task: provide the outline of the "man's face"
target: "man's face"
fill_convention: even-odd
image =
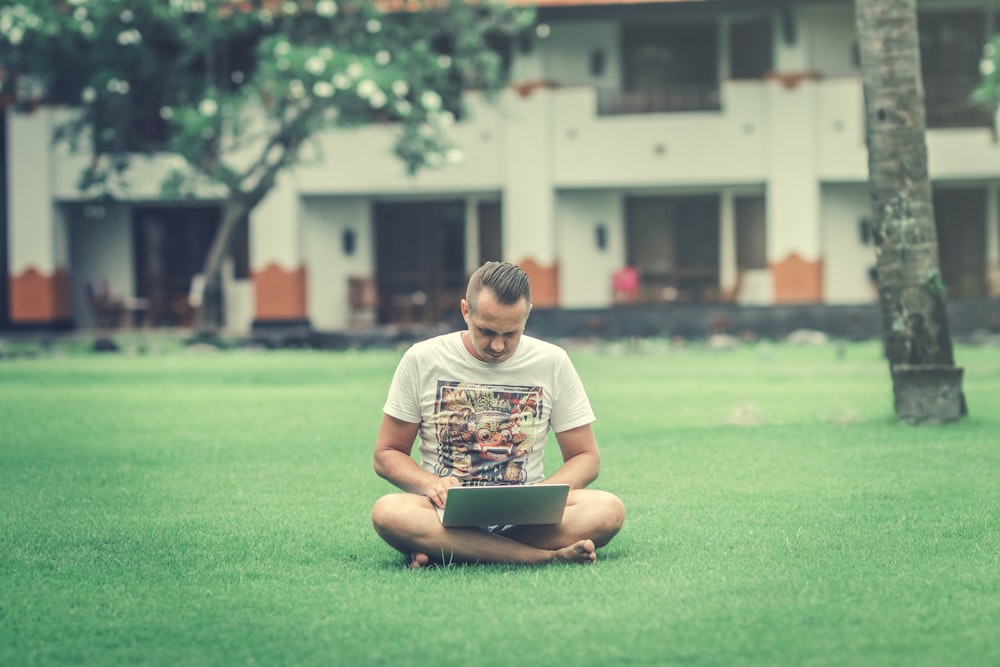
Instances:
[[[461,300],[461,308],[465,321],[468,326],[467,347],[478,359],[495,365],[511,357],[517,348],[530,312],[530,305],[524,298],[509,306],[498,303],[492,290],[484,287],[479,296],[474,313],[465,299]]]

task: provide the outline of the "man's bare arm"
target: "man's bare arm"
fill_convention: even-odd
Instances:
[[[408,492],[428,496],[437,507],[444,507],[448,488],[458,486],[459,482],[453,477],[438,477],[421,469],[411,456],[411,451],[419,429],[419,424],[404,421],[384,414],[376,440],[374,456],[374,468],[377,474],[401,489]]]
[[[583,489],[597,478],[600,470],[600,455],[596,439],[590,424],[575,428],[555,434],[564,460],[563,465],[552,475],[545,480],[546,483],[568,483],[572,489]]]

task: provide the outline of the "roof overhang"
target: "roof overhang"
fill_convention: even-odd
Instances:
[[[765,12],[787,12],[797,5],[819,2],[847,3],[852,0],[534,0],[508,0],[509,2],[534,6],[541,21],[560,19],[624,19],[634,21],[665,19],[669,20],[687,17],[698,18],[722,13]]]

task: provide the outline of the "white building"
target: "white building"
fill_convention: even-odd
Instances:
[[[641,2],[541,0],[538,39],[513,49],[512,86],[495,105],[471,96],[472,116],[452,129],[465,160],[410,178],[390,151],[391,129],[376,126],[324,136],[324,163],[287,174],[252,217],[226,272],[227,326],[233,332],[306,321],[317,330],[345,330],[370,316],[376,322],[440,321],[453,315],[467,275],[485,258],[519,263],[531,276],[536,307],[601,308],[614,303],[613,276],[626,265],[638,269],[640,301],[855,304],[874,301],[863,103],[851,2],[844,0],[682,0]],[[9,309],[13,326],[92,325],[95,317],[87,299],[87,283],[103,279],[112,295],[147,299],[153,324],[176,324],[218,218],[217,201],[170,208],[157,201],[159,164],[137,163],[128,194],[119,202],[96,204],[82,201],[75,186],[81,159],[61,152],[50,142],[56,113],[45,109],[31,115],[6,114]],[[1000,5],[994,0],[926,0],[919,14],[929,126],[927,138],[944,277],[951,300],[1000,297],[1000,150],[990,117],[965,101],[976,81],[981,46],[1000,24]],[[364,304],[366,288],[378,303],[373,315]]]

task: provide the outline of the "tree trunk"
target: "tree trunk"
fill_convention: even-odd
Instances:
[[[961,370],[957,373],[941,372],[943,368],[955,368],[945,300],[945,289],[940,274],[931,185],[927,171],[926,123],[916,16],[916,0],[855,0],[855,15],[861,55],[874,243],[876,248],[880,308],[882,316],[884,350],[892,373],[896,412],[899,419],[920,424],[956,420],[966,413],[961,388]],[[915,394],[935,397],[926,399],[913,399]]]
[[[195,313],[195,337],[200,338],[213,338],[217,336],[224,322],[224,295],[222,281],[222,268],[224,259],[228,255],[231,243],[238,225],[244,220],[253,207],[251,201],[240,195],[231,195],[224,204],[222,220],[212,243],[203,268],[204,284],[201,302]]]
[[[237,227],[264,198],[274,186],[278,174],[289,165],[290,158],[295,155],[301,143],[301,138],[298,133],[302,128],[285,127],[278,135],[281,140],[275,139],[261,153],[258,165],[260,173],[255,185],[244,191],[232,183],[227,183],[229,194],[224,204],[222,220],[205,261],[203,272],[205,282],[201,305],[197,308],[195,316],[195,337],[215,339],[223,323],[224,296],[221,271],[224,258],[229,252],[234,233]],[[275,159],[268,159],[275,148],[280,149],[280,155]],[[305,123],[305,116],[300,116],[296,122],[300,124]]]

